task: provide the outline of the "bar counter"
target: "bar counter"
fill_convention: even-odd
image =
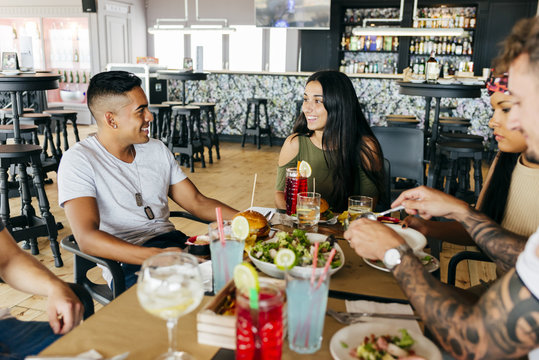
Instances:
[[[224,140],[237,138],[242,132],[246,108],[246,99],[252,97],[268,98],[268,110],[273,135],[279,138],[286,138],[291,132],[295,120],[296,100],[302,100],[306,81],[311,72],[240,72],[224,71],[210,71],[206,81],[193,81],[186,84],[187,99],[192,101],[216,103],[218,130]],[[364,106],[366,116],[372,125],[384,125],[386,114],[404,114],[417,116],[422,125],[424,116],[425,98],[400,95],[397,81],[402,80],[402,74],[349,74],[357,93],[360,103]],[[476,99],[442,99],[441,107],[455,106],[454,115],[472,119],[471,133],[487,138],[490,133],[488,122],[492,113],[487,92],[483,89],[481,97]],[[168,80],[168,99],[180,101],[182,97],[182,83],[177,80]]]

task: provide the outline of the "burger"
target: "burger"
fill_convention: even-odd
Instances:
[[[251,210],[247,210],[239,213],[233,217],[241,216],[245,217],[249,224],[249,236],[255,235],[258,239],[264,237],[268,235],[270,231],[270,226],[266,218],[260,213],[256,211]]]
[[[334,216],[333,212],[330,209],[328,202],[323,198],[321,198],[320,201],[320,218],[323,220],[329,220],[333,218]]]

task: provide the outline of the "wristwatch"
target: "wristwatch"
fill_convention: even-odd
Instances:
[[[391,270],[395,267],[401,263],[401,259],[403,254],[410,249],[408,245],[406,244],[402,244],[398,246],[387,250],[384,255],[383,262],[387,269]]]

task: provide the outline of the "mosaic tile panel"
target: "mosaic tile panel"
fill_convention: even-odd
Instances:
[[[284,138],[290,135],[295,118],[296,105],[294,100],[301,100],[307,76],[295,75],[278,75],[211,73],[205,81],[189,81],[186,88],[187,98],[191,101],[208,101],[217,103],[216,108],[219,132],[228,135],[240,135],[244,121],[246,109],[246,99],[250,97],[263,97],[268,99],[268,112],[273,132],[275,136]],[[394,79],[383,79],[357,78],[351,77],[360,101],[366,109],[366,115],[372,125],[385,125],[384,115],[389,114],[411,114],[417,116],[423,123],[425,101],[423,97],[412,97],[398,94],[398,85]],[[481,98],[475,99],[442,99],[441,106],[455,106],[454,115],[470,118],[472,123],[471,133],[480,135],[487,139],[491,133],[488,127],[488,122],[492,113],[487,92],[483,89]],[[181,100],[181,82],[169,79],[169,100]]]

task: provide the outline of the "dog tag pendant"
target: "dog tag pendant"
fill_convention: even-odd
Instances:
[[[143,201],[141,193],[135,193],[135,198],[137,206],[140,207],[143,205]]]
[[[154,218],[155,217],[153,212],[149,206],[146,206],[144,209],[145,212],[147,217],[149,220],[153,220]]]

